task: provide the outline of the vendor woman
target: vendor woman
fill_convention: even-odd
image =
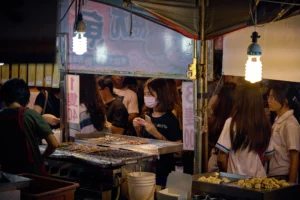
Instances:
[[[140,136],[152,139],[164,140],[178,142],[182,143],[182,136],[178,119],[176,117],[172,112],[174,105],[167,82],[163,79],[153,78],[155,79],[150,79],[145,83],[144,90],[144,102],[146,106],[144,110],[145,118],[138,117],[133,120],[133,124],[137,132],[138,136]],[[157,185],[166,185],[166,179],[169,173],[174,170],[175,166],[175,159],[173,154],[168,154],[164,155],[161,155],[159,160],[157,161],[156,170]]]

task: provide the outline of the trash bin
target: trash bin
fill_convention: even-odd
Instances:
[[[57,179],[30,174],[20,174],[19,176],[27,177],[33,180],[30,182],[30,186],[21,190],[21,199],[24,200],[74,200],[74,194],[76,190],[76,189],[80,185],[77,183],[64,181]]]

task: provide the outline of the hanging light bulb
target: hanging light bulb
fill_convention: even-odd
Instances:
[[[257,39],[260,38],[260,37],[256,31],[254,32],[253,32],[251,37],[252,39],[252,44],[250,44],[247,50],[248,59],[246,63],[245,74],[245,80],[249,81],[252,83],[258,82],[262,80],[262,64],[260,60],[262,53],[262,52],[261,48],[259,44],[257,44]]]
[[[84,22],[83,23],[82,15],[83,14],[79,13],[78,18],[78,20],[75,25],[76,31],[75,30],[75,35],[73,38],[73,52],[78,55],[83,55],[86,51],[87,53],[87,39],[84,35],[86,31],[86,26]]]
[[[87,38],[83,36],[85,34],[83,33],[79,33],[77,32],[73,38],[73,52],[77,54],[78,55],[83,55],[86,51],[87,53]]]

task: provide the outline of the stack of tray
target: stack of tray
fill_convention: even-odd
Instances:
[[[195,175],[193,176],[193,180],[192,191],[193,195],[208,194],[212,196],[217,196],[222,197],[226,199],[232,199],[263,200],[271,200],[294,199],[300,199],[300,194],[299,192],[300,188],[300,184],[294,184],[290,183],[290,186],[285,187],[281,188],[268,190],[266,189],[247,189],[242,187],[237,184],[239,180],[248,178],[250,177],[231,174],[225,173],[219,172],[221,173],[207,173]],[[224,177],[231,181],[228,183],[215,184],[201,181],[197,180],[203,176],[207,177],[212,176],[218,177],[222,179]]]

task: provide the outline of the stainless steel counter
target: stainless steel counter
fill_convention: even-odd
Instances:
[[[82,162],[103,168],[115,167],[139,162],[141,160],[149,160],[154,159],[157,157],[156,156],[149,154],[120,149],[113,148],[109,148],[109,150],[102,152],[89,153],[71,152],[73,151],[59,150],[59,149],[49,156],[49,158],[62,160],[63,161],[72,161],[76,162],[77,161]],[[39,146],[41,153],[45,150],[46,146],[44,145]],[[88,145],[94,145],[92,144],[85,144]]]
[[[106,146],[120,149],[124,149],[154,155],[159,155],[171,153],[178,152],[183,150],[183,144],[174,142],[158,140],[143,138],[130,136],[113,134],[107,133],[93,132],[95,133],[81,134],[77,134],[75,138],[76,138],[76,142],[84,144],[93,144],[101,146]],[[128,144],[120,142],[109,142],[105,143],[97,141],[96,139],[99,138],[105,137],[107,136],[111,136],[123,139],[123,140],[138,141],[139,141],[146,144],[133,145],[135,144]]]

